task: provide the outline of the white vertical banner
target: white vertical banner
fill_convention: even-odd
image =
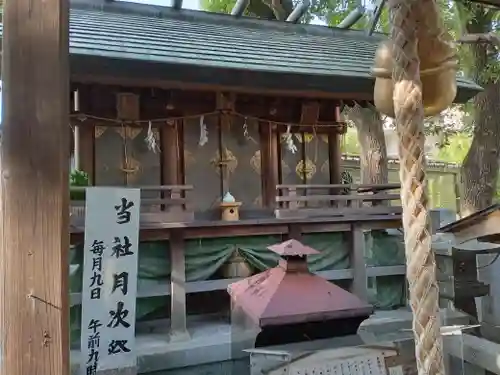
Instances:
[[[137,358],[135,344],[135,317],[137,286],[140,207],[140,189],[102,187],[86,188],[85,230],[82,296],[81,347],[81,375],[94,375],[101,371],[136,367]]]

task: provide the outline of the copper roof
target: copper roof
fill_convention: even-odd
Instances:
[[[273,245],[268,247],[268,249],[282,256],[291,256],[312,255],[319,254],[320,252],[308,246],[304,245],[295,239],[291,239],[286,241],[279,244]]]
[[[228,290],[233,302],[243,309],[248,316],[260,327],[275,325],[291,324],[352,317],[369,316],[373,311],[373,307],[356,296],[348,292],[325,279],[311,273],[304,267],[296,266],[306,262],[296,260],[287,262],[282,260],[278,266],[256,275],[229,285]],[[269,249],[280,251],[289,256],[289,250],[292,250],[292,256],[318,252],[312,248],[306,247],[297,241],[293,240],[280,245],[273,246]],[[295,264],[291,268],[291,263]]]

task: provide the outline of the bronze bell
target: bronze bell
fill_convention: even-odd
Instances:
[[[455,98],[457,91],[456,76],[458,65],[454,50],[449,43],[434,40],[426,44],[419,45],[420,67],[420,76],[422,83],[422,90],[424,113],[425,116],[433,116],[438,114],[452,104]],[[394,118],[393,92],[394,88],[392,78],[393,61],[392,54],[392,41],[385,41],[378,48],[375,55],[374,67],[371,74],[376,77],[374,91],[374,103],[379,112],[390,117]]]

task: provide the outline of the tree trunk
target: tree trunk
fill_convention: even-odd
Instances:
[[[468,153],[464,160],[461,172],[462,173],[461,216],[467,216],[491,205],[495,193],[499,168],[500,124],[498,106],[500,102],[500,84],[488,67],[492,64],[498,64],[489,57],[490,50],[496,47],[483,43],[471,45],[471,52],[474,58],[474,64],[468,73],[477,82],[486,89],[474,98],[474,130],[472,143]],[[490,32],[491,26],[491,14],[482,7],[468,10],[474,16],[469,19],[466,29],[469,34]]]
[[[477,95],[474,101],[474,133],[472,143],[468,153],[464,160],[462,168],[462,182],[461,215],[467,216],[492,204],[492,201],[495,194],[499,167],[500,131],[500,122],[498,118],[498,106],[500,102],[500,84],[496,82],[485,85],[485,91]]]
[[[346,111],[347,117],[354,123],[357,130],[357,135],[360,147],[361,184],[384,184],[388,182],[388,168],[387,151],[383,129],[383,122],[381,116],[374,108],[370,107],[364,108],[357,104]]]

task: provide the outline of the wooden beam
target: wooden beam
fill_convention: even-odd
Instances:
[[[500,345],[488,340],[468,334],[464,333],[460,334],[443,335],[443,341],[446,352],[453,356],[494,374],[500,374]]]
[[[480,241],[498,243],[498,236],[500,233],[500,211],[496,210],[487,215],[470,221],[471,222],[456,230],[449,231],[454,234],[455,238],[457,244],[463,243],[472,240],[476,239]]]
[[[155,79],[130,77],[126,78],[106,75],[76,74],[72,74],[72,81],[82,83],[95,83],[127,86],[142,87],[154,87],[166,89],[186,89],[204,91],[220,91],[238,93],[245,93],[258,95],[277,96],[302,98],[321,99],[353,100],[360,101],[369,101],[373,100],[373,92],[327,92],[314,89],[301,90],[291,89],[271,89],[259,87],[220,85],[188,82],[182,81],[173,81],[161,79]]]
[[[68,375],[70,370],[69,359],[69,287],[68,283],[69,215],[69,80],[68,22],[69,2],[64,0],[16,0],[4,2],[3,11],[3,44],[2,57],[3,103],[2,144],[0,148],[1,173],[0,196],[0,272],[2,279],[0,294],[0,373],[12,375],[41,374]]]
[[[229,279],[218,279],[189,282],[185,282],[185,293],[190,294],[208,292],[222,290],[227,290],[228,285],[242,280],[242,278],[233,278]],[[137,298],[147,298],[171,295],[171,283],[168,281],[152,281],[150,284],[147,280],[143,280],[141,286],[138,290]],[[379,266],[367,267],[367,273],[368,277],[401,276],[405,275],[406,271],[406,267],[402,265],[400,266]],[[314,274],[331,281],[340,280],[351,280],[353,277],[353,269],[340,269],[336,270],[319,271]],[[71,301],[71,306],[80,305],[82,300],[81,293],[71,293],[70,297]]]

